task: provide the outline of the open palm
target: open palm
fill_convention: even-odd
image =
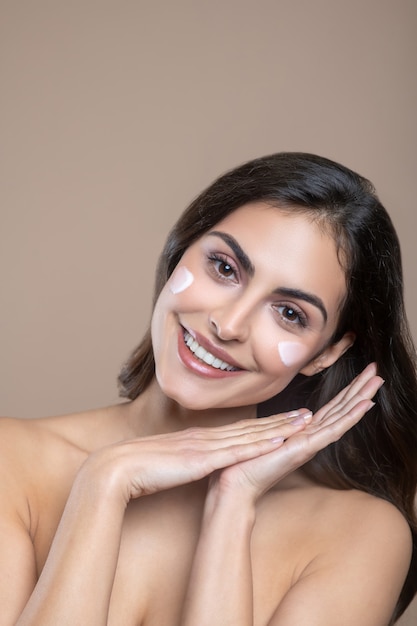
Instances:
[[[216,477],[223,487],[235,489],[239,488],[249,490],[255,499],[267,491],[281,479],[307,462],[320,450],[339,439],[353,426],[358,422],[373,405],[372,398],[383,383],[382,379],[376,375],[376,366],[372,363],[351,383],[307,421],[303,429],[289,436],[279,448],[269,453],[237,464],[226,468]]]

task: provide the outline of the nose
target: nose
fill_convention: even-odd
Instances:
[[[209,319],[210,326],[212,330],[218,338],[224,341],[230,341],[234,340],[243,342],[249,338],[252,308],[246,305],[239,299],[239,300],[217,308],[210,312]]]

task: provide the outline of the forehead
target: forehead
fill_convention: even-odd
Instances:
[[[207,240],[218,239],[209,232],[223,232],[234,237],[255,267],[255,276],[263,276],[277,287],[288,287],[302,289],[320,296],[327,304],[328,308],[338,310],[346,293],[346,282],[345,273],[339,262],[337,246],[330,228],[325,228],[308,214],[302,211],[282,209],[261,202],[244,205],[229,215],[206,234]]]
[[[302,207],[294,206],[281,207],[264,201],[254,201],[246,204],[234,210],[216,224],[213,229],[217,229],[217,225],[231,225],[245,229],[245,227],[252,227],[255,222],[262,227],[268,222],[275,221],[278,229],[280,223],[282,227],[286,224],[289,229],[290,221],[294,224],[302,225],[303,224],[315,231],[316,229],[323,234],[329,236],[332,240],[331,228],[326,228],[326,222],[319,213],[315,217],[315,210]]]

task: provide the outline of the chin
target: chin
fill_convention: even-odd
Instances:
[[[207,397],[205,398],[195,392],[196,391],[188,393],[183,389],[179,392],[178,388],[174,389],[160,385],[161,389],[165,396],[176,403],[181,407],[187,410],[194,411],[202,411],[213,408],[222,408],[220,407],[216,407],[212,402],[208,401]]]
[[[212,409],[222,409],[233,408],[238,405],[232,400],[216,402],[208,395],[212,396],[213,394],[202,393],[195,389],[190,389],[188,390],[183,386],[181,390],[178,389],[178,385],[174,387],[160,381],[157,375],[157,379],[161,390],[164,395],[184,409],[191,411],[204,411]]]
[[[172,401],[173,400],[182,408],[189,411],[204,411],[208,410],[212,408],[217,408],[197,400],[193,401],[193,399],[189,399],[185,400],[182,398],[171,397]]]
[[[165,397],[173,401],[185,409],[192,410],[203,410],[210,408],[207,404],[207,402],[202,401],[201,394],[198,394],[195,389],[188,390],[184,384],[178,383],[178,380],[167,380],[156,368],[156,378],[160,389]]]

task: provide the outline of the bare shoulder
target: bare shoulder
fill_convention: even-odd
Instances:
[[[329,489],[325,510],[330,520],[334,520],[340,529],[340,537],[337,530],[335,531],[336,537],[340,542],[341,549],[347,549],[351,550],[353,545],[360,547],[361,551],[375,551],[383,546],[387,559],[390,552],[394,552],[398,555],[402,555],[408,563],[411,556],[412,537],[409,526],[403,515],[395,505],[388,501],[364,492],[353,490],[336,492]]]
[[[106,407],[72,414],[41,418],[29,419],[0,417],[0,459],[3,454],[14,457],[19,456],[19,452],[26,453],[35,448],[43,451],[60,446],[72,447],[88,453],[123,437],[123,414],[122,405]]]
[[[6,499],[10,505],[21,496],[25,497],[38,481],[43,482],[44,475],[53,474],[54,465],[58,465],[59,457],[64,464],[72,457],[81,456],[82,452],[75,439],[71,437],[69,423],[74,422],[73,428],[76,429],[76,424],[80,420],[74,415],[72,420],[69,416],[61,420],[62,427],[57,426],[58,418],[27,419],[11,418],[0,418],[0,468],[3,478],[0,496],[2,500]]]
[[[106,419],[100,411],[89,414],[77,414],[60,417],[37,419],[0,418],[0,572],[0,605],[2,609],[1,623],[14,623],[31,594],[48,555],[50,546],[61,516],[76,473],[86,457],[93,442],[92,434],[101,420],[105,425]]]
[[[24,508],[29,500],[43,488],[45,494],[50,487],[61,484],[63,488],[72,482],[73,477],[85,459],[95,448],[103,446],[117,439],[118,435],[114,426],[116,422],[110,409],[100,409],[92,411],[68,415],[35,419],[0,418],[0,470],[2,474],[2,487],[0,491],[0,499],[2,511],[18,504]]]
[[[350,529],[351,537],[342,548],[344,555],[351,554],[358,572],[362,575],[362,581],[370,572],[376,581],[380,581],[380,590],[386,589],[387,596],[392,593],[394,599],[399,595],[410,567],[413,547],[411,530],[407,521],[398,508],[388,501],[365,493],[353,492],[352,497],[352,507],[355,518],[354,530]]]
[[[388,559],[391,553],[396,558],[401,557],[408,566],[411,553],[412,540],[410,528],[402,513],[391,502],[358,490],[338,490],[316,484],[308,479],[301,473],[296,473],[286,480],[269,494],[265,506],[267,524],[271,523],[274,527],[278,514],[287,533],[296,533],[303,538],[302,554],[316,564],[322,556],[326,558],[333,555],[349,554],[351,561],[355,554],[362,555],[371,552],[375,552],[375,560]]]
[[[411,532],[406,519],[394,505],[382,499],[360,491],[352,490],[336,490],[302,481],[293,488],[275,492],[273,506],[283,511],[291,511],[286,528],[286,543],[295,546],[289,556],[294,557],[293,578],[285,595],[277,598],[276,613],[270,625],[308,623],[312,626],[332,624],[349,625],[353,623],[375,626],[389,622],[409,569],[412,550]]]
[[[10,418],[4,417],[0,419],[0,462],[7,463],[12,466],[17,465],[21,469],[25,459],[32,459],[35,454],[39,461],[44,454],[55,447],[76,445],[76,437],[72,436],[82,425],[81,414],[68,416],[33,419]]]
[[[408,571],[412,548],[412,538],[410,528],[404,516],[394,504],[379,497],[357,490],[336,490],[318,486],[311,486],[311,497],[306,496],[309,487],[303,490],[303,496],[311,508],[309,517],[316,543],[322,548],[322,559],[331,558],[331,554],[348,557],[353,564],[355,558],[361,563],[366,560],[368,568],[373,562],[376,568],[382,563]]]

